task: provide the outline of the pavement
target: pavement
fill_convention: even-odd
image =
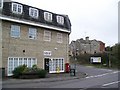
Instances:
[[[76,72],[76,75],[75,76],[71,76],[71,74],[69,73],[63,73],[51,74],[47,74],[46,78],[31,79],[20,79],[8,78],[8,77],[4,79],[2,79],[2,84],[14,84],[27,83],[32,83],[45,82],[52,82],[63,81],[77,79],[84,78],[88,75],[86,73],[80,72]]]

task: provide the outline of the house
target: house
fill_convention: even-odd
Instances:
[[[96,39],[92,40],[89,40],[89,37],[86,37],[85,40],[83,38],[79,39],[75,40],[77,41],[72,41],[69,46],[69,51],[72,56],[75,56],[81,54],[86,54],[84,53],[90,54],[99,53],[103,53],[105,50],[105,43],[101,42],[103,41],[94,40]]]
[[[59,68],[60,72],[65,72],[65,63],[69,63],[68,51],[69,49],[69,35],[71,32],[71,24],[68,16],[66,15],[57,14],[52,12],[40,9],[36,7],[34,7],[17,2],[10,0],[0,0],[0,12],[1,10],[0,19],[0,60],[2,60],[2,66],[0,62],[0,68],[5,68],[5,73],[8,77],[12,75],[12,71],[17,67],[24,64],[28,66],[28,67],[32,67],[35,63],[39,68],[42,68],[46,70],[50,73],[55,73],[57,72],[57,68]]]

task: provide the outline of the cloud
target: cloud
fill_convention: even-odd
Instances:
[[[72,32],[70,36],[70,41],[75,40],[80,38],[84,38],[86,36],[90,36],[91,39],[97,39],[102,41],[108,45],[110,45],[114,44],[118,42],[118,1],[120,0],[34,0],[36,1],[30,0],[14,0],[20,2],[33,6],[38,7],[38,8],[54,12],[54,13],[63,14],[67,14],[69,17],[71,21],[72,25]],[[86,31],[86,35],[85,33]]]

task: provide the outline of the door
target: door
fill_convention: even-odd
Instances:
[[[45,58],[44,61],[44,67],[47,72],[49,72],[49,61],[50,59],[49,58]]]

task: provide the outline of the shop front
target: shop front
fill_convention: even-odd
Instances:
[[[65,65],[64,67],[65,63],[64,65],[64,59],[62,58],[45,58],[44,61],[44,69],[50,73],[58,73],[66,71],[64,69]]]

